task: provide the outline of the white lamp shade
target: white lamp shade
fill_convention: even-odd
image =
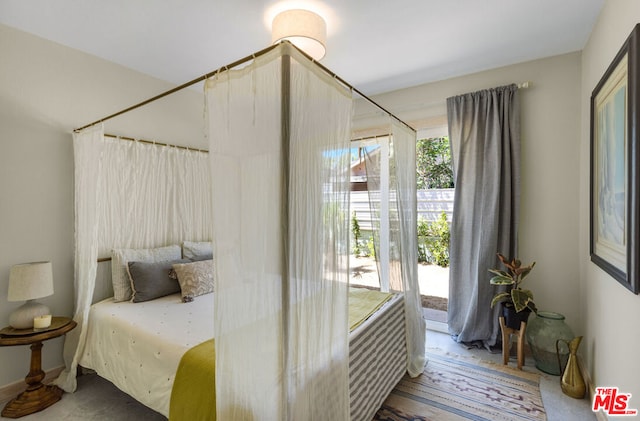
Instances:
[[[10,269],[10,273],[8,293],[8,301],[23,301],[35,299],[52,295],[54,292],[53,286],[52,265],[50,261],[44,262],[34,262],[15,265]]]
[[[297,47],[318,61],[324,57],[326,50],[325,46],[326,40],[326,24],[323,18],[315,13],[307,10],[295,9],[282,12],[275,17],[272,24],[272,43],[277,43],[283,40],[288,40]]]

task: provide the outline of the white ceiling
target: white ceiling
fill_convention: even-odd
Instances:
[[[176,84],[181,84],[270,45],[270,21],[276,13],[287,8],[305,8],[317,12],[326,19],[328,31],[327,53],[322,63],[364,93],[369,95],[544,57],[582,50],[605,0],[325,0],[321,1],[211,0],[0,0],[0,22]]]

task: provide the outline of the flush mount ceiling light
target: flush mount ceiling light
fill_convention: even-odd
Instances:
[[[272,25],[272,41],[274,44],[284,40],[288,40],[293,44],[308,54],[314,59],[318,61],[324,57],[326,50],[325,46],[326,38],[326,24],[323,18],[315,13],[307,10],[297,9],[283,11],[274,17]]]

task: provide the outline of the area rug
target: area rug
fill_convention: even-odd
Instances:
[[[375,421],[470,420],[484,421],[509,420],[547,420],[539,388],[539,375],[494,363],[481,361],[475,358],[452,355],[437,349],[427,349],[428,362],[422,375],[412,379],[406,375],[392,392],[374,418]]]

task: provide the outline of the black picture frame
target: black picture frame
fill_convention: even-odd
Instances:
[[[639,242],[640,238],[639,223],[640,219],[639,192],[639,172],[640,152],[638,136],[640,120],[640,89],[639,72],[640,24],[637,24],[594,89],[591,96],[590,129],[591,144],[590,159],[590,260],[635,294],[640,292],[639,270],[640,254]]]

